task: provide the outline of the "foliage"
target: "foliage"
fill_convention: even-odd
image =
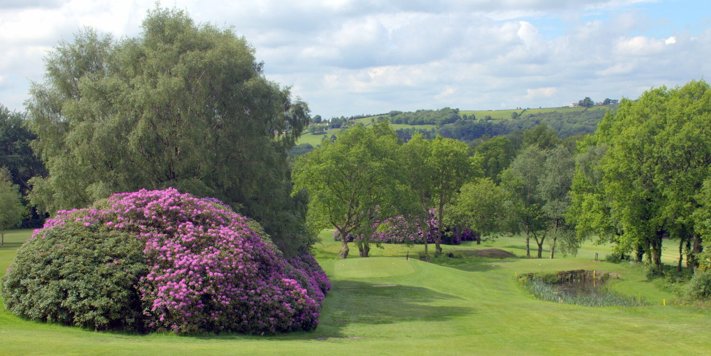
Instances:
[[[438,226],[444,226],[445,206],[450,203],[462,185],[474,176],[480,175],[480,167],[476,166],[474,161],[469,158],[467,145],[460,141],[446,138],[440,136],[431,142],[431,153],[429,156],[428,165],[432,170],[434,179],[432,181],[432,195],[436,204]],[[437,254],[441,254],[440,239],[438,235],[435,241]]]
[[[27,128],[23,115],[19,113],[9,111],[7,108],[0,104],[0,167],[4,167],[8,169],[14,183],[19,187],[22,194],[26,194],[30,189],[28,182],[30,178],[39,175],[46,174],[41,161],[34,155],[29,143],[37,137]]]
[[[51,228],[42,232],[40,238],[31,239],[21,247],[13,264],[4,279],[3,296],[7,309],[16,314],[33,320],[75,325],[98,330],[115,329],[143,331],[145,327],[140,296],[135,286],[148,271],[142,251],[144,245],[129,232],[113,230],[103,226],[88,227],[79,222],[69,221],[60,228]]]
[[[271,333],[298,330],[313,330],[318,323],[319,307],[330,284],[311,257],[291,257],[291,265],[266,236],[259,236],[257,224],[232,211],[222,203],[213,199],[199,199],[171,188],[166,190],[115,194],[91,209],[63,211],[49,221],[20,252],[13,268],[6,278],[4,291],[10,309],[28,318],[101,328],[118,326],[150,330],[168,330],[179,333],[238,331],[248,333]],[[105,311],[92,319],[84,315],[84,309],[66,311],[62,300],[68,293],[73,297],[68,299],[80,309],[99,303]],[[27,288],[23,273],[35,273],[43,276],[34,288]],[[56,305],[51,314],[37,314],[48,302]],[[84,273],[88,276],[77,279],[81,288],[65,282]],[[114,289],[102,287],[106,278],[117,282]],[[130,257],[129,269],[114,267]],[[88,295],[80,291],[90,289],[97,292]],[[26,294],[31,296],[27,299],[20,298]]]
[[[32,202],[47,211],[85,206],[114,192],[161,188],[173,186],[200,196],[215,196],[239,211],[257,219],[285,252],[293,254],[309,243],[303,223],[303,208],[298,200],[289,199],[290,181],[287,153],[308,122],[308,108],[303,102],[291,100],[289,91],[265,79],[261,65],[254,59],[254,51],[243,38],[237,36],[230,30],[222,30],[209,25],[196,25],[183,11],[157,9],[148,13],[139,36],[118,41],[90,30],[79,33],[72,42],[60,44],[46,59],[46,81],[33,85],[27,107],[31,130],[39,137],[32,145],[47,167],[50,176],[33,179]]]
[[[29,144],[37,137],[27,128],[25,117],[21,114],[16,112],[11,112],[7,108],[0,104],[0,167],[4,167],[8,170],[13,184],[17,185],[21,194],[25,197],[30,190],[29,180],[35,176],[47,174],[41,161],[33,152]],[[27,215],[23,218],[22,227],[40,227],[44,220],[44,216],[32,207]]]
[[[707,299],[711,298],[711,271],[706,270],[704,271],[695,273],[688,286],[688,294],[691,298],[698,299]]]
[[[325,141],[312,152],[297,159],[294,169],[294,194],[306,190],[309,196],[309,207],[307,217],[307,223],[314,234],[327,227],[335,227],[341,236],[356,235],[362,238],[356,239],[361,255],[368,256],[369,240],[376,222],[397,214],[405,206],[412,206],[414,198],[405,183],[400,166],[398,144],[394,133],[387,123],[377,123],[369,127],[357,125],[342,132],[335,141]],[[343,239],[341,257],[346,258],[349,252],[348,239]]]
[[[559,143],[554,133],[542,128],[524,133],[524,140],[529,143],[502,174],[502,185],[510,197],[509,211],[510,215],[507,230],[514,233],[523,230],[527,239],[527,256],[530,256],[529,241],[532,236],[538,246],[537,258],[542,258],[543,245],[546,239],[550,236],[551,253],[550,257],[554,258],[559,241],[562,245],[564,253],[575,253],[579,241],[573,237],[571,224],[565,218],[570,205],[569,193],[574,169],[573,155],[566,145]]]
[[[664,237],[679,238],[680,242],[679,270],[681,266],[683,248],[686,244],[687,265],[692,268],[697,264],[696,259],[701,247],[701,230],[697,231],[694,216],[702,205],[697,198],[703,182],[708,176],[708,168],[711,163],[711,131],[700,129],[706,126],[711,118],[711,91],[705,82],[691,82],[683,87],[670,90],[664,87],[647,91],[636,101],[623,100],[616,113],[605,117],[594,137],[583,152],[588,157],[579,161],[574,188],[574,209],[578,214],[579,232],[606,232],[617,245],[620,253],[634,252],[639,260],[645,253],[648,262],[661,272],[662,268],[661,255]]]
[[[440,126],[455,122],[461,119],[458,109],[446,107],[438,110],[418,110],[414,112],[406,112],[392,111],[386,115],[390,122],[394,124],[425,125],[432,124]]]
[[[0,167],[0,246],[4,245],[4,238],[5,230],[19,225],[19,224],[26,212],[26,208],[22,203],[21,197],[17,185],[12,184],[9,171],[2,167]]]
[[[544,173],[545,153],[535,146],[529,146],[521,152],[507,169],[502,173],[501,184],[508,193],[511,198],[508,209],[510,217],[507,222],[507,231],[514,233],[522,231],[526,234],[526,255],[530,258],[529,238],[534,237],[539,244],[539,258],[542,258],[542,249],[547,223],[543,210],[544,202],[538,192],[539,182]]]
[[[503,224],[506,219],[506,215],[505,204],[508,199],[507,193],[488,178],[484,178],[471,182],[465,183],[461,188],[453,203],[450,208],[450,221],[455,221],[483,235],[487,235],[499,232],[504,230]]]
[[[505,136],[498,136],[484,141],[475,147],[475,151],[477,156],[481,157],[482,167],[484,176],[489,178],[498,184],[500,181],[500,173],[509,166],[516,156],[518,148],[513,140]]]

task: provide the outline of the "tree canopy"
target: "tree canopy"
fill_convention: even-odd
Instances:
[[[4,245],[4,230],[18,225],[22,219],[26,211],[25,207],[22,203],[21,196],[17,185],[13,184],[9,171],[1,166],[0,169],[0,246]]]
[[[702,227],[692,218],[703,214],[696,212],[704,208],[702,187],[709,174],[708,168],[711,163],[711,132],[708,128],[711,121],[711,90],[706,82],[691,82],[680,88],[670,89],[663,87],[647,91],[637,101],[623,100],[615,114],[605,116],[592,140],[585,142],[578,164],[573,191],[573,209],[578,213],[578,232],[591,231],[611,235],[620,252],[635,252],[639,260],[645,254],[648,261],[661,271],[662,242],[667,237],[680,239],[679,269],[683,256],[681,252],[685,247],[687,263],[692,268],[697,264],[696,256],[701,250]]]
[[[363,256],[368,256],[369,240],[376,223],[399,213],[401,207],[414,204],[413,196],[400,169],[399,153],[397,139],[391,128],[385,123],[380,123],[370,127],[357,125],[340,133],[336,141],[325,141],[312,152],[297,159],[294,169],[294,194],[304,190],[308,192],[309,199],[307,221],[314,234],[322,229],[332,227],[338,231],[342,242],[341,257],[346,258],[349,252],[348,241],[350,235],[358,236],[359,253]]]
[[[80,32],[72,42],[60,44],[47,58],[45,80],[32,86],[28,109],[31,130],[38,136],[34,148],[46,165],[50,175],[32,180],[31,202],[48,211],[82,206],[115,192],[172,186],[200,196],[213,196],[226,202],[242,213],[259,220],[283,250],[294,250],[305,244],[304,212],[297,199],[290,199],[290,179],[287,152],[308,122],[308,108],[304,102],[292,100],[288,89],[266,80],[250,46],[230,30],[222,30],[209,25],[196,25],[183,11],[155,9],[144,19],[142,35],[118,41],[90,30]]]

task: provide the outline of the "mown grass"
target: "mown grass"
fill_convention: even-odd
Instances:
[[[638,265],[609,263],[592,259],[596,251],[604,258],[603,246],[584,245],[577,256],[543,260],[519,258],[495,259],[469,257],[453,258],[441,257],[429,263],[411,257],[422,251],[422,246],[391,245],[373,249],[373,257],[338,259],[339,243],[332,240],[330,232],[323,232],[321,242],[315,246],[317,258],[331,278],[334,287],[324,303],[320,324],[316,331],[273,336],[218,335],[178,336],[167,334],[137,335],[118,333],[101,333],[70,327],[37,323],[20,319],[0,307],[0,354],[322,354],[335,355],[372,354],[438,354],[707,354],[711,344],[708,328],[711,323],[711,310],[705,307],[674,304],[675,295],[646,280],[643,270]],[[587,307],[538,300],[517,282],[516,276],[523,273],[567,270],[592,269],[617,273],[622,277],[608,286],[617,293],[644,299],[650,305],[635,307]],[[523,238],[506,237],[479,245],[445,246],[445,251],[500,248],[523,257]],[[4,273],[20,242],[29,236],[29,230],[9,234],[10,243],[0,250],[0,273]],[[358,255],[354,245],[352,255]]]

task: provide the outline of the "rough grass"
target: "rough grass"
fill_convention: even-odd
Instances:
[[[469,115],[474,114],[477,119],[483,119],[487,116],[490,116],[494,120],[500,120],[511,119],[511,115],[515,112],[520,115],[552,113],[558,112],[565,113],[574,112],[593,111],[598,110],[605,111],[609,109],[609,107],[603,106],[595,106],[590,108],[578,107],[564,107],[542,108],[528,108],[514,109],[492,110],[461,110],[459,115]]]
[[[333,289],[325,301],[320,324],[316,331],[266,337],[233,335],[176,336],[169,334],[136,335],[117,333],[100,333],[75,328],[29,322],[16,317],[0,307],[0,354],[317,354],[340,355],[365,354],[498,354],[707,354],[711,344],[708,328],[711,323],[711,308],[673,304],[676,296],[653,282],[648,282],[640,266],[596,261],[591,257],[597,251],[604,260],[606,246],[585,245],[577,256],[550,260],[524,259],[523,238],[508,237],[476,245],[445,246],[445,251],[466,251],[495,248],[515,253],[516,258],[494,259],[466,256],[455,258],[441,257],[428,264],[415,258],[422,250],[422,246],[391,245],[372,249],[374,257],[340,260],[336,257],[339,247],[328,232],[323,232],[321,243],[315,246],[317,257],[333,281]],[[517,282],[517,275],[524,273],[569,270],[576,269],[596,270],[619,273],[621,279],[610,282],[609,288],[622,295],[643,298],[650,305],[637,307],[590,307],[557,303],[538,300]],[[20,242],[29,236],[29,230],[10,233],[10,243],[0,250],[0,273],[4,273]],[[357,249],[352,245],[353,254],[357,255]]]

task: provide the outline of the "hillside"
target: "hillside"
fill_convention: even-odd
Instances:
[[[400,137],[406,140],[416,132],[421,132],[427,137],[433,137],[437,134],[466,141],[470,141],[483,137],[492,137],[530,128],[539,124],[544,124],[556,130],[561,137],[565,137],[593,132],[607,111],[614,110],[617,106],[611,105],[604,106],[600,105],[589,108],[581,107],[560,107],[529,109],[487,110],[463,110],[447,108],[436,110],[419,110],[412,112],[391,111],[390,113],[367,116],[361,116],[345,118],[338,118],[319,124],[312,124],[305,134],[300,137],[298,144],[318,145],[322,139],[335,135],[344,127],[358,123],[368,124],[374,121],[382,120],[389,121]]]

